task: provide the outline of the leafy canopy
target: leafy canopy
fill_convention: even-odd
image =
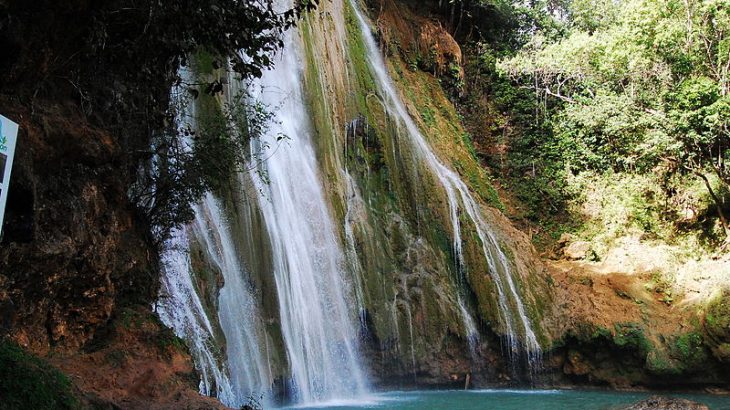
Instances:
[[[665,172],[688,173],[704,180],[711,196],[715,199],[722,224],[728,230],[723,201],[717,187],[709,182],[707,175],[712,174],[721,184],[720,190],[726,191],[730,183],[730,172],[727,168],[730,150],[730,0],[576,0],[569,8],[566,35],[552,41],[538,32],[517,54],[498,63],[499,71],[517,85],[532,91],[539,102],[535,107],[540,113],[536,120],[547,123],[552,132],[548,136],[569,172],[653,172],[660,168]]]

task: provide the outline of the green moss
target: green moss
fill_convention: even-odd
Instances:
[[[707,361],[707,356],[703,338],[702,335],[696,332],[689,332],[691,333],[683,334],[676,338],[671,349],[672,356],[676,357],[680,361],[689,368],[697,368]]]
[[[704,320],[704,328],[706,337],[705,341],[710,348],[715,358],[723,362],[730,362],[730,289],[725,289],[715,293],[708,303],[705,311]]]
[[[32,409],[36,410],[77,409],[81,407],[79,401],[73,392],[70,380],[63,374],[41,359],[26,352],[13,342],[7,341],[0,341],[0,407],[9,410],[19,410]]]
[[[187,347],[184,341],[173,333],[172,329],[163,326],[158,333],[155,342],[158,352],[164,357],[170,359],[172,352],[187,352]]]
[[[656,350],[653,350],[648,353],[645,366],[648,371],[654,374],[664,376],[675,376],[684,373],[684,368],[669,356],[667,354],[664,350]]]
[[[348,56],[352,65],[353,65],[357,90],[359,91],[357,97],[360,112],[368,112],[366,98],[369,93],[373,92],[377,89],[372,75],[369,69],[367,57],[368,56],[367,47],[361,35],[358,20],[348,3],[345,7],[345,16],[348,39]]]
[[[434,112],[433,111],[430,107],[425,107],[421,112],[421,117],[424,122],[427,126],[433,127],[435,124]]]
[[[552,342],[552,347],[553,349],[565,346],[567,340],[572,338],[581,343],[588,344],[599,344],[603,342],[610,342],[613,338],[613,334],[610,329],[590,323],[584,322],[579,322],[571,328],[561,337]]]
[[[137,309],[133,308],[123,308],[119,314],[119,320],[122,326],[127,329],[137,329],[141,327],[147,319],[144,315],[140,313]]]
[[[468,132],[464,132],[460,135],[462,136],[462,141],[463,143],[466,147],[473,160],[478,161],[475,146],[474,148],[472,136]]]
[[[705,315],[705,328],[709,336],[717,342],[730,342],[730,289],[719,292],[708,302]]]
[[[489,205],[503,212],[506,208],[499,197],[497,192],[489,181],[488,177],[484,173],[483,169],[473,164],[468,160],[455,159],[453,162],[454,167],[461,175],[465,175],[468,183],[471,188],[477,195],[480,199]]]
[[[594,342],[600,340],[607,340],[609,341],[613,339],[613,334],[610,329],[592,324],[583,322],[578,324],[572,329],[569,331],[569,335],[576,337],[576,339],[582,342]]]
[[[616,346],[634,350],[641,355],[646,355],[652,348],[652,343],[647,339],[641,326],[635,323],[618,323],[614,325],[615,333],[613,337],[613,341]]]
[[[592,331],[591,336],[592,339],[599,339],[597,338],[610,339],[612,336],[611,331],[607,328],[599,326]]]

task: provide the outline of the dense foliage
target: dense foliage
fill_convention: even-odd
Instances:
[[[691,174],[702,180],[714,202],[726,239],[728,234],[724,196],[730,180],[726,163],[730,155],[730,99],[729,92],[730,44],[730,3],[722,0],[632,0],[619,2],[587,1],[572,5],[567,36],[551,43],[538,33],[517,56],[501,62],[500,69],[515,81],[531,88],[536,95],[544,120],[550,124],[552,135],[548,143],[555,147],[567,178],[584,171],[600,173],[660,173],[666,182],[675,174]],[[678,189],[668,181],[667,190]]]
[[[725,0],[576,0],[569,3],[536,2],[528,6],[511,6],[502,19],[493,20],[495,27],[509,34],[491,35],[485,31],[471,43],[477,57],[467,62],[467,74],[472,73],[472,87],[489,95],[493,129],[491,133],[505,148],[487,157],[526,206],[526,217],[545,223],[570,208],[565,204],[585,201],[585,191],[593,185],[603,185],[611,189],[624,185],[626,190],[616,194],[620,197],[637,196],[626,223],[650,233],[663,234],[657,225],[677,224],[687,219],[708,234],[708,244],[727,241],[730,177],[727,162],[730,157],[730,88],[730,4]],[[698,193],[697,182],[703,187],[703,194]],[[688,212],[694,216],[679,218]],[[476,104],[472,98],[465,105]]]

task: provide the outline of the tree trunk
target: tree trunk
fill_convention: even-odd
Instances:
[[[713,199],[716,205],[718,213],[725,236],[725,242],[730,241],[730,227],[728,226],[728,222],[723,210],[722,203],[721,199],[717,195],[713,189],[707,177],[703,173],[699,172],[695,172],[695,174],[702,179],[710,195]]]

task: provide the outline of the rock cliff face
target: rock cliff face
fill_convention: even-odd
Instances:
[[[126,123],[118,116],[130,103],[121,91],[135,81],[132,76],[123,77],[113,69],[104,69],[103,52],[94,52],[93,35],[100,16],[112,2],[75,1],[66,3],[9,1],[0,4],[0,49],[4,50],[0,70],[0,112],[20,125],[0,252],[0,303],[2,315],[0,330],[33,351],[45,352],[52,348],[76,350],[94,337],[95,330],[105,324],[121,301],[147,304],[156,293],[157,260],[148,228],[129,199],[128,193],[135,177],[130,142],[139,136],[137,123]],[[160,83],[164,100],[167,86]]]
[[[465,373],[476,373],[475,382],[505,382],[516,375],[500,349],[506,330],[497,301],[499,296],[490,268],[485,260],[476,230],[465,214],[460,216],[466,268],[460,268],[453,244],[453,231],[449,219],[449,204],[443,187],[412,142],[380,86],[370,65],[368,51],[356,15],[348,1],[323,4],[301,24],[307,59],[305,66],[305,88],[316,133],[317,152],[337,220],[343,221],[342,237],[362,281],[367,357],[376,381],[385,384],[417,384],[442,385],[462,383]],[[461,78],[461,52],[455,40],[436,21],[416,16],[406,4],[385,1],[372,3],[371,16],[381,49],[388,58],[388,69],[409,116],[414,119],[438,157],[449,167],[457,171],[480,203],[480,211],[507,257],[528,317],[541,343],[548,344],[549,302],[552,296],[544,269],[526,237],[514,229],[496,208],[500,203],[486,173],[473,155],[455,110],[443,89]],[[470,346],[469,318],[473,316],[480,341]]]
[[[121,84],[104,83],[110,72],[93,73],[88,41],[95,15],[110,2],[9,2],[0,2],[0,113],[20,125],[0,249],[0,337],[2,343],[16,343],[33,354],[53,357],[53,364],[74,375],[75,390],[84,402],[115,409],[122,395],[129,401],[123,408],[149,408],[140,397],[165,402],[164,394],[151,395],[133,387],[144,378],[136,368],[109,360],[104,345],[122,346],[126,358],[136,349],[147,365],[156,368],[160,376],[175,383],[157,390],[191,395],[190,402],[196,402],[197,382],[186,374],[193,372],[190,356],[183,350],[170,355],[156,348],[158,340],[176,340],[156,323],[144,332],[115,332],[128,309],[148,311],[159,287],[158,256],[145,219],[139,215],[127,195],[134,178],[127,145],[140,123],[125,124],[110,107],[124,102],[119,91],[116,99],[104,93]],[[12,368],[0,369],[0,379],[13,380]],[[95,84],[100,87],[81,88],[75,80],[85,75],[85,85]],[[167,90],[163,79],[160,98],[166,98]]]
[[[2,330],[25,347],[37,352],[46,352],[52,347],[76,350],[93,338],[95,330],[107,322],[121,299],[135,297],[150,298],[155,294],[155,255],[144,226],[139,224],[127,196],[128,181],[119,172],[121,152],[112,135],[86,121],[76,106],[49,101],[37,101],[31,110],[6,97],[0,101],[0,112],[21,124],[7,208],[0,258],[3,268],[0,274],[0,303],[2,314]]]

